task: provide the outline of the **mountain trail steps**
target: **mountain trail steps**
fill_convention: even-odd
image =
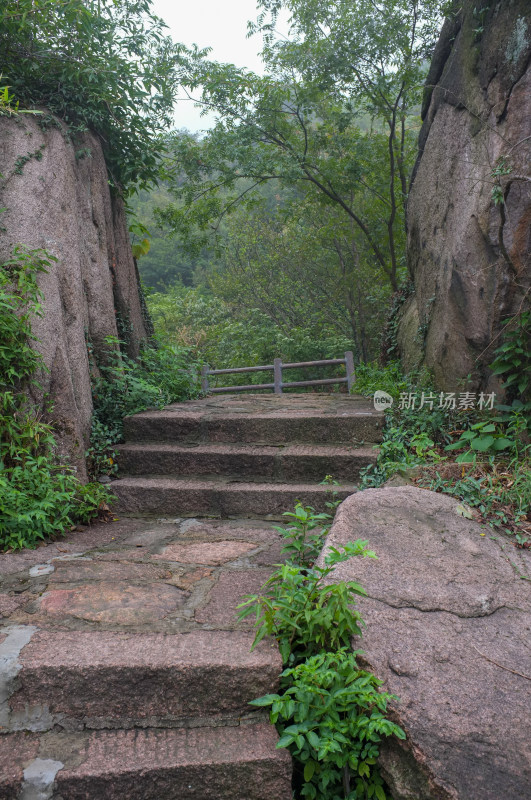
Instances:
[[[354,492],[360,469],[375,459],[374,444],[380,441],[383,417],[366,399],[339,394],[217,396],[170,406],[162,411],[148,411],[125,419],[126,443],[120,447],[121,478],[110,485],[117,498],[115,521],[74,531],[64,538],[32,550],[0,556],[0,800],[291,800],[291,761],[287,751],[276,749],[277,733],[264,714],[247,705],[251,699],[277,690],[281,661],[275,642],[264,641],[251,653],[252,622],[237,623],[235,608],[243,595],[256,592],[280,559],[281,542],[271,523],[298,501],[323,511],[333,489],[341,500]],[[332,475],[338,486],[321,485],[324,475]]]

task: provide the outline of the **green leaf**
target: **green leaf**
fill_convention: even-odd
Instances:
[[[495,441],[493,445],[493,450],[500,451],[508,448],[514,446],[515,442],[512,440],[502,437],[498,437]]]
[[[294,737],[290,735],[282,735],[276,744],[276,748],[284,748],[288,747],[293,743],[294,739]]]
[[[313,760],[309,760],[305,765],[304,770],[304,780],[307,782],[311,781],[316,769],[316,764]]]
[[[307,734],[307,738],[312,747],[314,747],[316,750],[319,749],[320,744],[320,740],[319,736],[314,732],[316,731],[309,731]]]
[[[267,706],[272,705],[272,703],[279,699],[279,696],[275,694],[269,694],[253,700],[248,702],[249,704],[257,707],[263,707]]]
[[[493,436],[482,436],[472,440],[470,444],[471,448],[476,451],[485,452],[492,446],[495,440]]]
[[[459,455],[456,459],[456,463],[470,464],[475,462],[475,456],[470,450],[464,453]]]

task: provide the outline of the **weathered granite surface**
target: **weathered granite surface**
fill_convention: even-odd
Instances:
[[[84,455],[88,439],[92,407],[87,339],[91,342],[96,353],[102,350],[106,336],[118,336],[117,314],[128,329],[130,354],[137,355],[140,341],[146,337],[138,288],[137,274],[131,251],[123,201],[111,194],[101,145],[93,135],[86,134],[72,143],[59,119],[42,131],[37,117],[21,115],[15,118],[0,117],[0,207],[5,208],[1,222],[4,229],[0,236],[0,258],[9,258],[14,245],[19,244],[28,249],[42,248],[57,259],[39,281],[44,297],[44,316],[33,319],[32,326],[49,372],[41,375],[42,392],[33,389],[34,399],[45,408],[43,398],[46,394],[54,405],[51,414],[58,435],[59,455],[70,460],[83,480],[86,474]],[[17,162],[21,159],[29,159],[17,169]]]
[[[529,0],[482,1],[466,0],[444,26],[435,51],[427,81],[422,115],[424,120],[419,139],[420,152],[408,204],[408,264],[416,292],[404,304],[397,340],[406,369],[422,362],[433,370],[438,387],[452,392],[470,373],[474,386],[496,390],[496,381],[486,369],[507,319],[519,311],[531,284],[531,177],[529,169],[531,146],[531,21]],[[494,172],[502,159],[511,172],[499,179],[504,202],[497,205],[493,202]]]
[[[358,604],[367,626],[362,639],[353,643],[365,653],[361,660],[384,681],[384,688],[400,698],[393,708],[393,717],[407,732],[407,741],[386,741],[379,761],[396,800],[524,800],[531,787],[531,747],[529,733],[529,710],[531,706],[531,554],[493,535],[493,531],[459,515],[457,499],[413,487],[363,490],[342,502],[326,544],[336,547],[356,538],[368,539],[379,559],[354,559],[338,566],[333,579],[356,579],[369,593]]]

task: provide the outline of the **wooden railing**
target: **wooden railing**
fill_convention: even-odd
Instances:
[[[337,359],[290,363],[283,363],[281,359],[275,359],[273,364],[247,367],[211,370],[207,365],[203,366],[201,372],[201,380],[203,393],[228,393],[271,389],[277,394],[282,394],[283,389],[311,386],[320,386],[346,383],[349,393],[354,385],[355,377],[353,355],[352,351],[346,351],[343,359]],[[344,365],[346,369],[346,377],[317,380],[299,381],[283,383],[282,378],[282,369],[288,369],[325,366]],[[273,370],[273,383],[210,388],[209,383],[209,376],[227,374],[249,373],[268,370]]]

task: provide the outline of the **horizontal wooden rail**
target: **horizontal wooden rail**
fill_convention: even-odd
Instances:
[[[352,351],[346,351],[344,358],[336,359],[287,363],[283,364],[281,359],[275,359],[274,364],[257,366],[212,370],[206,365],[202,366],[201,375],[202,390],[205,394],[212,393],[226,393],[272,389],[276,394],[281,394],[284,388],[292,388],[310,386],[316,386],[347,383],[349,393],[354,385],[355,377],[353,355]],[[283,383],[282,378],[282,369],[302,368],[334,365],[344,365],[346,369],[346,376],[337,378]],[[238,374],[271,370],[274,374],[274,382],[252,385],[225,387],[209,388],[209,376],[224,374]]]
[[[264,365],[262,366],[247,367],[237,368],[231,368],[215,370],[209,370],[208,374],[213,375],[233,373],[242,373],[262,371],[273,370],[275,365]]]
[[[268,384],[263,384],[247,385],[228,387],[213,388],[209,389],[209,393],[220,393],[235,392],[252,391],[260,389],[275,389],[275,383],[270,383]]]

